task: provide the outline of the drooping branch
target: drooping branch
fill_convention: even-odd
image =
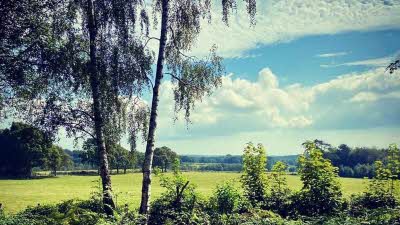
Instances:
[[[398,59],[388,65],[386,69],[387,71],[388,69],[390,74],[391,74],[395,72],[396,70],[400,68],[400,59]]]

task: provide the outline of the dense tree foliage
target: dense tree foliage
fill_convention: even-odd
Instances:
[[[111,159],[110,162],[111,168],[115,168],[117,170],[117,174],[119,174],[119,170],[122,169],[124,170],[124,173],[126,173],[126,170],[132,166],[130,166],[131,164],[129,155],[129,151],[119,145],[114,145],[110,154]]]
[[[250,202],[254,206],[263,202],[266,195],[267,179],[265,172],[265,168],[267,160],[266,156],[266,152],[263,146],[259,143],[256,147],[252,143],[248,143],[244,150],[243,159],[243,167],[241,179],[243,185],[245,196]]]
[[[282,215],[287,216],[288,210],[290,203],[289,197],[291,193],[289,188],[287,184],[286,178],[285,176],[288,168],[286,164],[278,160],[273,166],[270,173],[268,178],[269,184],[269,192],[266,198],[265,203],[266,208],[271,210],[277,212]]]
[[[45,165],[52,143],[47,134],[34,127],[21,123],[15,123],[12,124],[10,128],[0,131],[0,173],[1,176],[23,176],[27,177],[31,176],[33,167],[40,167]]]
[[[313,140],[316,146],[323,151],[323,157],[330,160],[334,166],[339,168],[339,176],[346,177],[355,177],[360,178],[367,177],[372,178],[374,174],[374,165],[375,161],[379,160],[383,160],[387,155],[389,149],[380,149],[373,147],[358,147],[352,148],[345,144],[342,144],[337,147],[331,145],[320,140]]]
[[[240,191],[233,181],[227,181],[223,183],[218,185],[217,185],[216,189],[215,189],[213,194],[210,199],[210,207],[211,207],[219,213],[222,214],[230,214],[238,210],[239,205],[242,200],[241,197]]]
[[[143,153],[136,151],[129,151],[120,145],[119,144],[115,144],[108,147],[108,159],[110,163],[110,169],[116,169],[117,175],[122,168],[126,174],[127,169],[141,168],[143,161]],[[75,151],[78,153],[76,157],[77,161],[85,164],[89,164],[92,168],[97,169],[99,168],[98,159],[98,153],[97,146],[94,139],[88,138],[83,144],[83,151]]]
[[[388,154],[387,158],[383,161],[379,161],[379,160],[375,162],[375,175],[373,179],[369,188],[370,192],[374,194],[379,196],[383,196],[387,195],[391,196],[400,195],[400,151],[397,145],[393,144],[389,146]]]
[[[10,128],[0,131],[0,155],[1,153],[0,162],[0,176],[21,177],[28,177],[32,176],[32,168],[39,168],[43,170],[50,169],[55,176],[57,175],[57,171],[63,169],[68,169],[73,165],[70,157],[60,146],[52,145],[52,141],[47,134],[32,126],[26,124],[14,122]]]
[[[229,154],[224,156],[202,155],[179,155],[182,163],[182,167],[184,170],[195,171],[242,171],[242,155],[231,155]],[[279,161],[284,162],[288,167],[289,172],[295,172],[297,168],[297,161],[298,155],[290,155],[286,156],[268,156],[268,162],[270,162],[266,164],[266,170],[271,170],[274,164]]]
[[[124,112],[128,105],[132,106],[130,100],[139,95],[148,84],[148,76],[151,70],[152,57],[137,37],[139,36],[135,26],[139,20],[145,29],[148,19],[146,13],[137,13],[144,6],[142,1],[113,1],[113,5],[108,1],[77,0],[48,0],[44,1],[8,1],[1,4],[2,13],[8,19],[2,20],[1,29],[2,38],[1,47],[0,84],[1,88],[0,99],[9,106],[16,107],[19,116],[54,135],[59,127],[64,127],[71,136],[87,135],[95,138],[98,151],[99,163],[103,189],[105,209],[111,214],[114,207],[111,184],[108,167],[107,147],[117,143],[125,129],[125,118],[129,113]]]
[[[47,168],[49,168],[52,172],[54,176],[57,176],[57,171],[61,169],[62,167],[66,168],[71,165],[72,162],[69,155],[66,153],[64,151],[61,147],[54,145],[53,146],[49,148],[46,163]]]
[[[165,146],[164,146],[160,148],[155,148],[154,153],[154,159],[153,167],[159,167],[163,172],[167,172],[167,169],[171,168],[172,165],[175,160],[179,158],[178,157],[177,153],[173,151],[169,148]]]
[[[326,214],[331,214],[338,210],[340,210],[343,202],[341,188],[336,178],[338,174],[337,168],[333,166],[330,160],[323,158],[323,151],[313,142],[304,142],[305,151],[304,154],[299,157],[298,164],[299,169],[298,172],[303,183],[303,186],[301,190],[297,195],[296,203],[295,204],[301,214],[312,216]]]

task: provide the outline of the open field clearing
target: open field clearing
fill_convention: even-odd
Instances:
[[[5,206],[5,211],[13,213],[23,209],[28,205],[32,205],[48,203],[55,203],[72,198],[83,199],[88,199],[92,192],[97,190],[99,185],[99,176],[61,176],[56,178],[48,178],[28,180],[0,180],[0,202]],[[118,205],[129,204],[130,208],[135,208],[139,206],[140,200],[142,173],[136,173],[132,174],[112,175],[113,188],[116,194],[116,198]],[[230,179],[239,179],[240,173],[218,172],[186,172],[185,175],[189,177],[190,181],[197,185],[197,191],[205,196],[209,196],[217,184]],[[366,181],[362,179],[346,178],[339,178],[345,195],[362,192],[366,185]],[[288,186],[293,190],[297,190],[301,188],[301,183],[298,176],[287,175]],[[152,185],[152,199],[157,198],[163,190],[159,185],[158,177],[154,177]]]

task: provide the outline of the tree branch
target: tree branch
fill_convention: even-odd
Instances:
[[[187,82],[171,73],[165,73],[163,74],[170,75],[172,77],[185,85],[189,85],[188,86],[192,84],[187,83]]]
[[[94,117],[87,112],[79,109],[71,109],[71,111],[72,113],[77,112],[81,113],[85,115],[91,119],[93,121],[94,121]]]
[[[155,37],[149,37],[149,39],[148,39],[143,47],[145,48],[150,40],[156,40],[160,41],[160,39]]]

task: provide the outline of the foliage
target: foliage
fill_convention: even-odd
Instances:
[[[77,171],[75,175],[72,171],[68,172],[68,176],[61,176],[57,179],[49,178],[30,180],[23,179],[15,180],[0,180],[0,190],[1,202],[6,212],[15,213],[23,209],[29,205],[35,205],[38,203],[55,203],[72,198],[86,199],[92,190],[93,185],[91,181],[98,178],[97,170],[83,172]],[[128,203],[130,207],[136,206],[140,203],[141,179],[142,173],[135,172],[135,173],[124,174],[116,176],[112,176],[115,190],[119,191],[118,200],[118,204],[124,204]],[[190,182],[197,185],[196,189],[204,196],[211,196],[217,184],[230,180],[240,181],[240,173],[236,172],[181,172],[187,177],[189,177]],[[368,185],[369,180],[350,178],[338,178],[343,187],[343,195],[347,196],[365,191]],[[293,191],[301,190],[302,185],[299,176],[293,175],[285,175],[289,188]],[[158,198],[165,189],[158,185],[159,178],[155,177],[152,190],[152,195],[154,199]],[[246,204],[241,202],[239,209],[246,213],[246,208],[250,208]],[[240,182],[236,182],[241,192],[242,190]]]
[[[56,225],[60,224],[71,225],[117,225],[121,224],[132,225],[137,225],[144,224],[144,218],[126,209],[116,211],[115,217],[108,217],[104,214],[100,206],[102,205],[101,198],[96,197],[85,201],[77,200],[68,200],[55,205],[38,205],[34,207],[29,207],[18,214],[0,217],[0,225]]]
[[[169,74],[171,78],[175,107],[174,106],[175,119],[178,119],[177,113],[183,111],[186,122],[190,122],[190,114],[196,102],[200,100],[206,95],[210,95],[214,89],[221,85],[221,77],[224,71],[221,57],[216,54],[216,46],[212,46],[209,55],[203,59],[186,55],[192,48],[196,41],[201,29],[201,22],[204,18],[211,22],[211,1],[207,0],[191,1],[193,0],[155,0],[153,3],[153,11],[154,25],[158,26],[158,18],[162,19],[159,25],[160,31],[160,37],[151,39],[158,39],[158,54],[152,94],[152,98],[144,163],[143,168],[142,196],[140,209],[140,213],[146,214],[149,209],[149,205],[151,181],[152,162],[154,150],[155,134],[157,126],[157,115],[159,100],[159,94],[162,80],[165,74]],[[236,0],[226,1],[222,0],[223,16],[223,20],[227,25],[229,16],[229,10],[235,8]],[[251,24],[255,24],[256,0],[246,0],[247,12],[250,16],[251,20]]]
[[[65,153],[63,149],[61,147],[54,145],[49,149],[49,151],[48,156],[46,162],[47,167],[51,169],[55,177],[57,174],[57,170],[60,170],[61,167],[67,168],[68,167],[72,164],[72,162],[69,155]]]
[[[233,212],[237,212],[239,208],[239,205],[242,199],[242,197],[239,190],[235,187],[234,181],[227,181],[223,183],[218,185],[217,185],[216,189],[215,189],[213,194],[210,199],[210,205],[213,209],[214,210],[220,214],[232,214]]]
[[[243,159],[243,167],[241,179],[242,184],[244,189],[244,195],[250,202],[254,206],[255,206],[263,202],[265,197],[267,184],[267,178],[265,173],[266,161],[267,163],[266,153],[264,148],[260,143],[255,147],[252,143],[248,143],[244,150]]]
[[[124,173],[126,173],[127,168],[130,168],[133,162],[131,161],[132,159],[129,154],[130,154],[129,151],[124,148],[120,145],[118,144],[114,144],[113,146],[108,149],[112,149],[109,155],[111,159],[110,160],[110,167],[113,168],[117,169],[117,174],[119,174],[119,169],[124,169]]]
[[[112,144],[114,145],[109,145],[108,150],[108,160],[110,163],[110,168],[116,169],[118,174],[120,169],[123,169],[125,174],[128,168],[137,167],[141,166],[140,162],[141,153],[134,150],[130,152],[118,144]],[[86,163],[92,166],[93,168],[98,169],[98,153],[96,144],[94,139],[88,137],[83,144],[83,151],[79,151],[78,157],[82,163]]]
[[[241,224],[250,225],[302,225],[301,221],[296,221],[286,220],[281,217],[273,212],[265,210],[256,209],[246,213],[236,213],[225,215],[227,214],[211,217],[211,224],[220,225],[243,225]]]
[[[290,207],[290,203],[291,203],[289,198],[291,194],[290,190],[287,185],[286,176],[285,178],[285,173],[287,169],[287,165],[279,160],[273,165],[271,173],[269,173],[269,178],[268,180],[270,185],[269,188],[269,192],[264,203],[266,208],[276,212],[283,216],[287,216]]]
[[[369,192],[375,195],[382,196],[388,195],[393,197],[396,196],[400,196],[400,151],[396,144],[390,144],[387,157],[384,162],[380,161],[375,161],[375,174],[374,178],[370,184],[369,188]]]
[[[333,167],[329,159],[324,159],[322,151],[312,142],[307,142],[303,145],[305,146],[305,151],[303,155],[299,157],[299,169],[298,169],[301,181],[303,182],[303,186],[300,192],[296,193],[293,197],[293,206],[298,213],[305,215],[311,216],[331,214],[341,210],[343,206],[343,202],[341,188],[336,178],[337,176],[337,168]]]
[[[306,225],[351,225],[358,224],[381,225],[396,225],[400,224],[400,208],[380,208],[372,210],[365,209],[363,214],[358,216],[347,214],[345,211],[334,216],[312,217],[304,217],[296,220],[286,219],[270,211],[257,209],[246,213],[218,214],[209,215],[199,210],[196,215],[193,214],[189,215],[184,213],[172,212],[178,216],[168,220],[163,224],[202,224],[225,225]],[[0,215],[0,225],[54,225],[59,224],[72,225],[76,225],[80,224],[85,225],[143,225],[146,218],[126,209],[118,210],[114,218],[106,218],[104,214],[94,212],[89,209],[80,207],[80,201],[74,200],[69,200],[56,205],[47,205],[31,207],[20,213],[13,215]]]
[[[382,160],[386,157],[388,153],[388,149],[378,149],[374,147],[360,147],[352,148],[345,144],[342,144],[337,147],[331,145],[323,141],[317,139],[313,141],[319,149],[320,148],[323,152],[323,157],[330,160],[334,166],[339,168],[339,176],[350,177],[355,177],[360,178],[367,177],[372,178],[374,174],[374,169],[373,165],[376,160]]]
[[[0,132],[0,147],[0,176],[22,176],[27,177],[31,176],[33,166],[34,167],[39,167],[44,166],[49,153],[49,150],[52,142],[49,138],[47,134],[36,128],[22,123],[18,123],[14,122],[9,129],[6,129]]]
[[[399,204],[397,200],[391,196],[389,195],[377,195],[373,193],[367,192],[362,194],[352,196],[349,205],[349,213],[353,215],[358,216],[364,215],[369,212],[366,210],[371,210],[381,208],[393,208],[397,205]]]
[[[10,104],[9,107],[17,107],[18,116],[48,132],[55,135],[60,127],[64,127],[68,135],[78,138],[84,136],[93,137],[96,141],[99,159],[99,170],[102,181],[105,204],[111,206],[107,213],[111,215],[114,204],[112,196],[112,189],[106,148],[118,142],[126,129],[127,105],[133,97],[141,94],[143,89],[149,86],[148,77],[151,71],[152,58],[149,51],[145,50],[144,45],[137,37],[136,26],[137,20],[141,21],[142,28],[148,25],[148,20],[145,10],[138,15],[137,10],[144,6],[144,1],[113,1],[95,0],[80,0],[16,1],[12,0],[0,5],[8,19],[1,23],[0,32],[6,37],[6,41],[1,41],[1,58],[0,75],[1,96],[9,96],[18,99],[17,104]]]
[[[164,174],[157,174],[160,178],[160,185],[167,189],[160,198],[153,202],[150,213],[149,223],[154,225],[161,224],[202,224],[204,217],[197,214],[202,214],[202,210],[201,210],[203,202],[195,191],[195,186],[188,181],[187,177],[183,176],[179,169],[179,160],[175,158],[172,177]]]
[[[169,148],[165,146],[164,146],[160,148],[155,148],[154,152],[153,161],[153,167],[159,167],[164,172],[166,172],[168,168],[170,168],[172,164],[178,157],[177,153],[173,151]]]
[[[387,66],[387,71],[388,69],[391,75],[393,73],[400,68],[400,60],[398,57],[396,60],[392,62]]]
[[[205,155],[179,155],[182,163],[182,167],[184,170],[197,171],[242,171],[242,155],[232,155],[228,154],[223,156]],[[295,172],[297,165],[297,161],[298,155],[289,155],[285,156],[268,156],[268,163],[266,167],[269,170],[271,170],[273,165],[278,161],[281,161],[287,164],[290,172]]]
[[[391,174],[390,180],[399,180],[400,178],[400,150],[396,144],[391,144],[389,147],[388,151],[387,162],[387,167],[389,170]]]
[[[238,164],[228,163],[230,164],[224,163],[183,163],[181,167],[183,169],[181,170],[190,171],[233,171],[240,172],[242,169],[242,164]]]
[[[400,193],[399,183],[400,173],[400,150],[395,144],[391,144],[389,147],[387,158],[385,159],[385,163],[381,161],[375,161],[375,176],[369,184],[368,189],[365,193],[353,197],[350,203],[350,210],[352,214],[357,215],[361,215],[366,212],[362,209],[392,208],[396,207],[399,203]]]

